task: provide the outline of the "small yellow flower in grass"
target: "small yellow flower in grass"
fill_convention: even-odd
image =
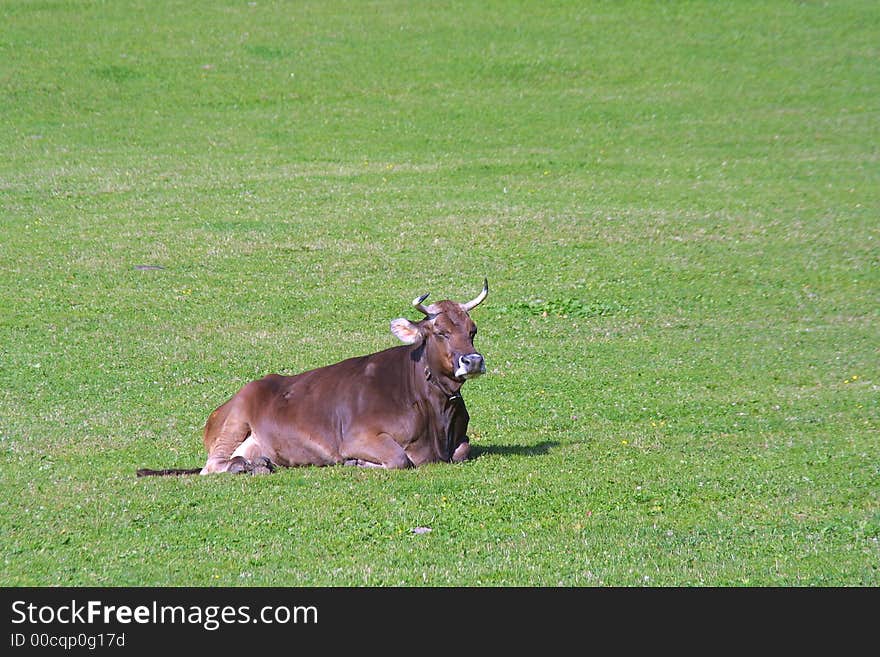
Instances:
[[[621,444],[626,445],[628,444],[628,441],[627,440],[623,440],[622,439]]]

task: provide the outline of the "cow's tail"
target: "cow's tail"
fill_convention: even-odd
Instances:
[[[202,468],[183,469],[164,469],[156,470],[143,468],[137,470],[137,477],[152,476],[174,476],[198,474],[201,472]]]

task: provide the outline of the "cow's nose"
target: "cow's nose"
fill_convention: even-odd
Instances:
[[[462,356],[460,360],[461,365],[465,368],[468,373],[481,373],[485,372],[485,364],[482,355],[476,353]]]

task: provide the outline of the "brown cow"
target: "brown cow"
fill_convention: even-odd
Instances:
[[[480,295],[465,304],[446,300],[424,306],[428,293],[414,300],[412,305],[426,316],[416,323],[400,317],[391,322],[391,332],[406,344],[290,376],[270,375],[247,384],[209,416],[204,431],[204,443],[209,455],[202,470],[139,470],[137,475],[233,472],[265,473],[277,466],[325,465],[340,464],[394,468],[405,468],[432,462],[464,461],[470,453],[467,432],[469,417],[460,390],[465,381],[485,373],[485,361],[472,345],[477,329],[468,313],[486,298],[489,284],[486,280]]]

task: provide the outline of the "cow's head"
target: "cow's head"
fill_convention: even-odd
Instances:
[[[477,331],[476,325],[470,317],[469,312],[486,298],[488,291],[488,282],[484,279],[484,286],[479,295],[467,303],[461,303],[445,300],[426,306],[422,304],[429,294],[425,294],[413,301],[413,306],[426,316],[421,321],[414,323],[404,318],[395,319],[391,323],[391,332],[406,344],[423,343],[428,365],[434,373],[461,382],[478,376],[486,372],[484,358],[474,349],[473,341]]]

